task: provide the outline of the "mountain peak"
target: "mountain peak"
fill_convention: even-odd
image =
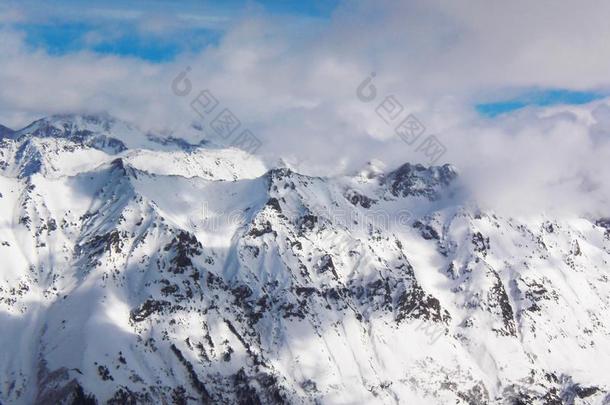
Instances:
[[[41,137],[71,137],[75,134],[92,133],[109,133],[118,120],[105,113],[98,114],[59,114],[53,115],[36,120],[24,128],[16,132],[18,137],[30,135]],[[129,124],[123,123],[124,125],[129,127]]]
[[[499,403],[493,399],[503,397],[510,403],[562,403],[558,393],[571,392],[590,403],[602,403],[610,392],[607,386],[608,306],[609,219],[601,218],[593,224],[543,217],[523,220],[482,212],[457,198],[443,198],[459,176],[453,165],[428,166],[407,163],[387,172],[380,162],[370,162],[359,175],[316,177],[300,174],[287,167],[270,168],[234,148],[179,148],[152,142],[153,149],[126,150],[113,155],[99,150],[101,140],[150,141],[145,133],[129,129],[118,120],[90,116],[60,115],[40,120],[20,137],[0,142],[0,206],[6,226],[0,228],[4,276],[0,281],[0,312],[6,315],[8,333],[0,334],[1,344],[18,349],[6,352],[0,376],[10,390],[0,390],[0,403],[83,403],[83,396],[99,403],[333,403],[340,397],[351,403]],[[583,375],[593,357],[600,357],[600,368]],[[552,361],[556,353],[569,353],[565,367]],[[281,364],[295,364],[296,376]],[[342,374],[346,385],[336,383]]]
[[[457,178],[458,174],[456,168],[450,164],[446,164],[442,166],[433,166],[427,167],[421,164],[416,164],[406,163],[395,170],[388,175],[387,180],[390,185],[392,194],[396,197],[419,196],[424,196],[433,200],[439,198],[441,190],[447,187]]]
[[[159,140],[163,138],[153,136],[141,130],[137,126],[103,112],[95,114],[57,114],[42,118],[35,121],[10,135],[14,139],[20,140],[30,138],[62,138],[77,143],[113,153],[117,153],[127,149],[167,149],[166,144]],[[172,142],[173,148],[180,148],[180,143]]]
[[[376,159],[374,159],[367,162],[363,168],[357,174],[360,178],[365,179],[372,179],[381,176],[385,173],[386,167],[385,163]]]
[[[7,137],[11,137],[12,135],[15,131],[7,127],[0,124],[0,139]]]

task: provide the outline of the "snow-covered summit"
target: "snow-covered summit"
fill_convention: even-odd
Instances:
[[[387,181],[390,186],[392,195],[405,197],[410,196],[424,196],[433,199],[437,199],[440,192],[454,181],[458,175],[455,167],[448,164],[441,166],[426,167],[420,164],[413,165],[408,162],[392,172],[387,177]]]
[[[192,144],[172,134],[167,135],[155,134],[141,130],[136,126],[105,114],[95,115],[70,115],[56,115],[35,121],[24,128],[13,132],[1,140],[3,147],[0,151],[0,163],[5,175],[26,177],[39,172],[49,176],[72,175],[84,170],[89,170],[117,157],[121,157],[139,169],[154,173],[179,175],[230,180],[261,175],[267,169],[261,160],[237,148],[227,148],[213,147],[203,139],[197,144]]]
[[[77,143],[116,153],[126,149],[143,148],[151,148],[156,147],[147,135],[133,125],[104,113],[92,115],[68,114],[55,115],[37,120],[24,128],[17,131],[11,137],[18,140],[33,138],[62,138]]]
[[[58,116],[38,121],[0,141],[0,346],[11,350],[0,350],[0,402],[13,404],[138,403],[314,403],[607,404],[610,399],[610,269],[610,221],[573,217],[551,218],[545,215],[517,218],[472,208],[452,196],[460,177],[455,167],[405,164],[393,171],[373,163],[354,176],[322,177],[307,176],[287,167],[270,168],[242,150],[181,143],[178,136],[150,138],[135,127],[107,117]]]

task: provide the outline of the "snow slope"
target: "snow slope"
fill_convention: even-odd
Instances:
[[[609,300],[610,220],[573,217],[551,218],[542,213],[532,218],[514,218],[482,211],[462,197],[457,170],[449,165],[431,168],[407,164],[387,173],[376,170],[345,177],[323,178],[305,176],[285,168],[272,168],[236,149],[221,149],[205,143],[194,145],[149,135],[109,116],[68,116],[47,117],[0,140],[0,323],[0,402],[13,404],[50,403],[319,403],[610,404],[610,339]]]

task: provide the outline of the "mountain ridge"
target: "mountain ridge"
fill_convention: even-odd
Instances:
[[[374,169],[353,176],[315,177],[271,167],[237,149],[208,148],[206,144],[168,147],[161,142],[150,142],[145,133],[121,124],[115,127],[68,116],[0,140],[0,210],[5,227],[0,228],[0,252],[4,258],[0,283],[1,344],[14,350],[2,352],[0,362],[0,401],[10,403],[316,403],[477,403],[604,404],[609,402],[610,327],[608,323],[610,239],[605,222],[573,216],[517,218],[483,210],[459,197],[459,171],[451,165],[427,167],[408,163],[387,172]],[[109,143],[91,142],[101,135],[124,143],[125,149],[107,148]]]

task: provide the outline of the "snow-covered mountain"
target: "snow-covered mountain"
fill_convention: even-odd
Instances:
[[[0,137],[0,404],[135,404],[256,403],[557,404],[610,404],[610,219],[538,216],[516,218],[482,210],[464,197],[457,169],[449,165],[434,167],[406,164],[390,172],[367,169],[352,176],[326,178],[306,176],[284,167],[272,168],[243,151],[144,133],[112,117],[67,115],[46,118]]]
[[[14,131],[9,128],[2,125],[0,125],[0,138],[11,136],[14,132]]]

